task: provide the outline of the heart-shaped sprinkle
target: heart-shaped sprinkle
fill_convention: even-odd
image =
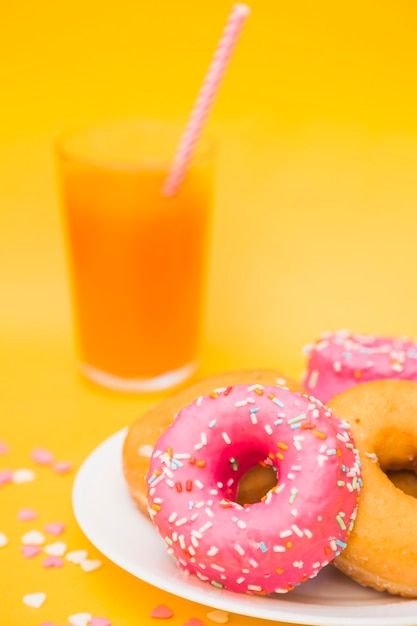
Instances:
[[[49,622],[43,622],[39,625],[42,626],[56,626],[53,623],[48,621]]]
[[[26,508],[25,508],[18,510],[17,519],[20,521],[28,521],[36,519],[38,515],[34,510]]]
[[[4,533],[0,532],[0,548],[5,547],[8,543],[8,539],[6,535]]]
[[[49,544],[44,547],[44,550],[46,554],[53,556],[57,556],[59,557],[64,555],[67,549],[67,545],[63,542],[54,542],[56,543]]]
[[[85,559],[80,562],[80,566],[83,571],[86,572],[91,572],[101,567],[102,563],[100,560],[93,560]]]
[[[41,447],[37,447],[32,450],[30,455],[32,460],[36,463],[40,465],[44,465],[46,466],[51,464],[53,460],[53,456],[51,452],[46,449]]]
[[[4,470],[0,470],[0,486],[12,482],[13,478],[13,471],[9,469],[2,469]]]
[[[43,545],[45,542],[45,537],[41,532],[36,530],[33,530],[28,532],[23,535],[21,540],[23,545],[27,545],[38,546]]]
[[[72,551],[67,553],[65,557],[66,560],[70,562],[75,564],[79,564],[83,561],[87,559],[88,554],[87,550],[75,550],[77,551]]]
[[[65,528],[65,524],[61,522],[57,522],[55,523],[51,523],[47,524],[44,526],[44,530],[50,534],[55,535],[57,536],[62,534],[64,532]]]
[[[65,474],[71,471],[73,466],[71,465],[73,464],[67,461],[58,461],[60,462],[56,462],[53,466],[53,470],[58,474]]]
[[[7,444],[3,441],[0,441],[0,454],[6,454],[9,452],[9,448]]]
[[[46,594],[42,592],[36,592],[38,593],[27,594],[23,596],[23,603],[28,606],[34,608],[40,608],[44,603],[46,599]]]
[[[187,622],[182,625],[185,626],[204,626],[204,624],[200,619],[196,618],[190,618]]]
[[[43,560],[42,564],[44,568],[59,568],[63,566],[64,565],[64,561],[60,557],[52,556],[48,556]]]
[[[168,619],[172,617],[173,617],[173,612],[168,606],[164,605],[157,605],[151,612],[151,616],[152,618],[161,619]]]
[[[89,623],[89,626],[112,626],[111,623],[108,619],[101,617],[93,617]]]
[[[223,624],[227,623],[229,620],[229,615],[227,612],[219,610],[214,610],[207,614],[208,618],[212,621],[216,623]]]
[[[24,557],[27,558],[32,558],[37,555],[41,552],[41,548],[37,546],[31,545],[23,545],[25,546],[21,546],[21,551]]]
[[[88,613],[77,613],[79,614],[74,614],[70,616],[67,618],[69,623],[73,626],[88,626],[88,625],[92,618],[92,615]]]
[[[22,468],[14,471],[13,474],[12,479],[14,483],[19,484],[29,482],[31,482],[35,480],[36,476],[35,472],[30,469]]]

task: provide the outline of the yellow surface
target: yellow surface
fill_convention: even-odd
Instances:
[[[298,376],[303,368],[302,346],[326,329],[348,327],[360,332],[417,335],[417,298],[415,294],[417,177],[416,4],[407,0],[354,0],[350,2],[253,0],[251,14],[208,123],[220,144],[209,276],[202,374],[236,367],[273,366]],[[203,3],[190,0],[121,0],[117,2],[29,0],[2,5],[0,154],[0,438],[11,450],[0,457],[0,468],[35,468],[35,482],[0,487],[0,532],[7,534],[10,543],[0,550],[0,621],[12,625],[37,626],[45,621],[66,625],[68,616],[83,611],[107,617],[115,626],[156,624],[149,613],[156,604],[167,603],[175,613],[170,623],[180,626],[193,616],[210,625],[208,609],[167,595],[131,577],[104,559],[102,568],[88,574],[69,564],[58,570],[43,570],[39,556],[27,561],[20,553],[20,537],[26,530],[55,520],[67,523],[63,538],[69,549],[88,548],[92,559],[100,557],[78,528],[71,509],[71,485],[80,463],[104,438],[135,419],[154,399],[113,394],[84,383],[76,374],[63,247],[56,196],[51,143],[57,133],[71,126],[122,116],[160,116],[185,122],[231,5],[224,0]],[[35,445],[50,448],[58,460],[71,460],[74,470],[64,477],[34,465],[28,456]],[[45,590],[48,601],[38,610],[22,605],[23,594]],[[23,507],[35,508],[40,516],[33,522],[18,522],[15,515]],[[231,615],[230,624],[252,626],[262,621]]]

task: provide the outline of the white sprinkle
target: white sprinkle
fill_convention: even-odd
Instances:
[[[268,424],[266,424],[264,428],[265,428],[265,430],[268,435],[272,435],[273,433],[273,431],[270,425]]]
[[[188,547],[188,551],[191,556],[195,556],[196,554],[194,547],[197,548],[198,546],[198,542],[196,538],[192,537],[191,538],[191,543],[193,544]]]
[[[249,560],[249,564],[254,568],[258,567],[259,564],[255,559],[251,558]]]
[[[256,414],[255,413],[251,413],[250,415],[250,419],[252,424],[255,425],[259,422],[258,421],[256,417]]]
[[[340,371],[341,373],[341,362],[339,361],[335,361],[333,364],[334,371],[339,373]]]
[[[63,542],[58,542],[60,541],[53,543],[49,544],[44,547],[44,552],[49,555],[59,557],[64,555],[67,550],[67,545]]]
[[[313,536],[313,534],[309,529],[305,529],[304,532],[305,536],[307,536],[307,538],[311,539]]]
[[[173,478],[174,476],[173,472],[167,467],[163,467],[162,472],[167,476],[170,478]]]
[[[313,563],[312,567],[314,568],[312,569],[317,569],[321,567],[321,565],[319,561],[314,563]]]
[[[227,433],[223,432],[222,434],[223,440],[224,438],[225,443],[230,444],[231,444],[231,440]]]
[[[246,529],[247,525],[243,520],[238,520],[237,522],[237,526],[242,529]]]
[[[195,479],[194,482],[195,485],[201,489],[205,488],[204,487],[203,483],[198,479]]]
[[[299,465],[295,465],[291,466],[291,468],[293,471],[301,471],[302,467]]]
[[[203,397],[201,396],[200,395],[196,401],[196,406],[200,406],[203,400]]]
[[[256,389],[264,390],[264,386],[260,384],[254,384],[248,387],[248,391],[254,391]]]
[[[237,407],[241,407],[246,406],[247,402],[247,400],[241,400],[243,401],[239,401],[235,403],[236,408]]]
[[[207,523],[202,526],[199,530],[200,533],[204,533],[205,532],[213,526],[212,522],[208,521]]]
[[[226,569],[220,566],[215,563],[211,563],[210,566],[211,568],[217,570],[215,571],[224,572],[225,570]]]
[[[203,535],[198,531],[194,529],[191,532],[191,536],[196,538],[197,539],[202,539],[203,537]]]
[[[26,533],[22,536],[21,541],[23,545],[42,546],[45,542],[45,537],[40,531],[34,530]]]
[[[186,460],[192,457],[191,456],[189,453],[175,453],[173,456],[173,458],[180,460]]]
[[[234,547],[234,548],[239,555],[244,556],[245,552],[245,551],[239,544],[235,544]]]
[[[177,517],[177,512],[175,511],[169,516],[168,520],[170,523],[174,522]]]
[[[248,590],[253,591],[262,591],[262,587],[258,585],[248,585]]]
[[[245,581],[245,577],[238,577],[240,578],[236,579],[236,583],[239,584],[243,583]]]
[[[301,569],[302,568],[304,564],[303,565],[303,561],[294,561],[293,564],[294,567],[297,568]]]
[[[210,546],[210,547],[207,553],[208,556],[214,556],[218,553],[219,549],[215,546]]]
[[[198,451],[199,450],[203,448],[203,444],[204,443],[201,442],[197,443],[194,447],[194,449]]]
[[[293,517],[297,517],[298,516],[298,512],[297,509],[294,508],[290,510],[290,512]]]
[[[214,517],[214,514],[212,510],[210,509],[212,508],[207,507],[206,506],[205,511],[207,515],[208,516],[212,518]]]
[[[300,537],[304,536],[303,535],[303,533],[300,529],[296,524],[292,524],[291,527],[295,534],[296,534]]]
[[[273,547],[273,551],[276,552],[285,552],[286,550],[287,549],[283,546],[278,545],[274,545]]]
[[[175,525],[178,526],[185,525],[183,524],[187,523],[187,519],[188,518],[185,517],[181,518],[175,522]]]
[[[23,468],[21,469],[15,470],[12,475],[12,481],[17,484],[25,483],[27,482],[31,482],[35,480],[36,476],[35,472],[32,470]]]
[[[286,538],[292,535],[293,534],[291,530],[285,530],[287,531],[283,531],[279,534],[280,538]]]
[[[86,559],[82,561],[81,560],[80,567],[84,572],[91,572],[101,567],[102,563],[100,560],[92,560]]]
[[[207,445],[207,438],[206,433],[202,432],[201,435],[201,442],[204,444],[202,445]]]
[[[178,540],[179,543],[181,548],[184,550],[186,549],[186,545],[184,535],[179,535]]]
[[[40,608],[44,603],[46,599],[46,594],[42,592],[38,592],[38,593],[27,594],[23,596],[22,600],[24,604],[30,607],[35,608]]]
[[[0,532],[0,548],[5,547],[8,543],[8,539],[4,533]]]
[[[288,479],[292,480],[296,478],[295,474],[291,473],[290,472],[287,476]]]
[[[218,495],[219,491],[218,493],[218,490],[214,489],[212,489],[209,491],[210,495]]]

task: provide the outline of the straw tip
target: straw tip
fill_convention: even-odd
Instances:
[[[251,11],[250,7],[248,5],[241,3],[235,3],[233,7],[233,11],[238,15],[241,17],[246,17],[250,15]]]

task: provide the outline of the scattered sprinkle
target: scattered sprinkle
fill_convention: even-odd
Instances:
[[[23,545],[27,545],[38,546],[43,545],[45,542],[45,537],[42,532],[35,530],[33,530],[28,532],[23,535],[21,541]]]
[[[65,524],[61,522],[56,522],[54,523],[49,523],[44,526],[44,530],[48,533],[57,536],[61,535],[64,532],[65,528]]]
[[[31,482],[35,480],[36,476],[35,472],[30,469],[23,468],[13,471],[12,477],[12,481],[17,484],[25,483],[27,482]]]
[[[207,612],[207,617],[212,621],[216,623],[223,624],[227,623],[229,620],[229,613],[226,612],[221,610],[215,610],[208,613]]]
[[[65,553],[67,549],[67,545],[63,542],[54,542],[56,543],[49,544],[44,547],[44,552],[49,555],[54,556],[63,556]]]
[[[73,467],[72,463],[68,461],[58,461],[60,462],[55,462],[53,465],[53,469],[55,473],[60,474],[65,474],[71,471]]]
[[[1,548],[5,547],[8,543],[8,539],[6,535],[4,533],[0,532],[0,548]]]
[[[12,482],[13,478],[13,471],[9,469],[2,469],[4,470],[0,470],[0,486]]]
[[[93,560],[85,559],[80,562],[80,565],[81,569],[85,572],[91,572],[96,570],[100,568],[102,564],[103,563],[99,560]]]
[[[164,605],[157,605],[151,612],[151,617],[157,619],[168,619],[172,617],[173,617],[174,613],[173,612],[168,606]]]
[[[63,559],[59,557],[55,556],[48,556],[43,560],[42,565],[45,568],[58,568],[63,567],[64,563]]]
[[[31,509],[25,508],[18,510],[17,519],[20,521],[28,521],[36,519],[38,516],[37,512]]]
[[[186,622],[181,626],[204,626],[204,624],[200,619],[193,617]]]
[[[89,621],[89,626],[112,626],[110,621],[106,618],[102,617],[94,617]]]
[[[90,622],[92,619],[92,615],[89,613],[77,613],[79,614],[75,614],[71,615],[67,618],[69,623],[73,626],[88,626]]]
[[[53,456],[50,451],[46,449],[41,447],[37,447],[31,451],[30,456],[33,461],[39,465],[48,466],[53,462]]]
[[[25,545],[21,546],[21,551],[24,557],[29,559],[34,557],[41,553],[41,548],[37,546],[31,545]]]
[[[65,557],[66,560],[70,562],[75,564],[79,564],[87,559],[88,554],[87,550],[77,550],[69,552],[68,552]]]
[[[23,603],[28,606],[34,608],[39,608],[43,605],[46,600],[46,594],[42,592],[36,592],[38,593],[33,593],[24,595],[22,599]]]

